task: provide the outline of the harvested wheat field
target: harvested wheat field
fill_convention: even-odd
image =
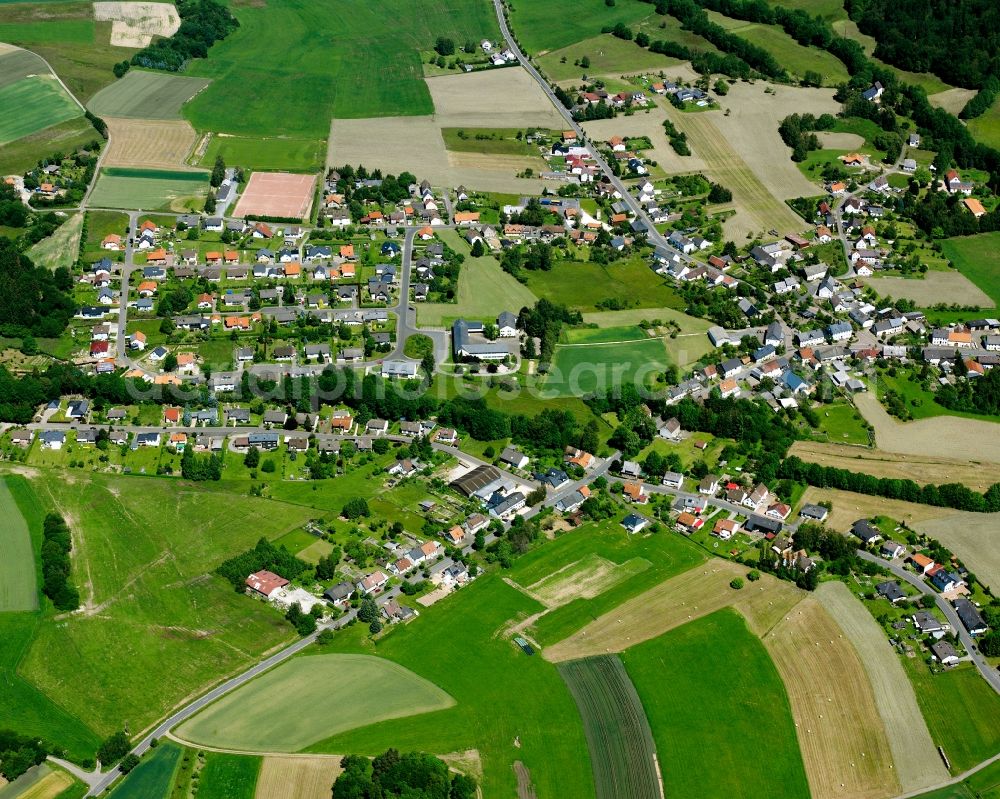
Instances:
[[[975,90],[956,87],[927,96],[929,101],[934,106],[945,110],[953,114],[958,115],[970,99],[975,96],[976,92]]]
[[[521,168],[506,161],[507,156],[496,157],[469,153],[447,152],[441,132],[442,125],[432,116],[414,116],[355,119],[334,119],[331,124],[327,161],[329,167],[361,163],[391,174],[410,171],[438,186],[454,186],[463,185],[479,190],[512,193],[539,194],[548,183],[538,179],[525,179],[514,177]],[[479,118],[479,125],[489,125],[489,119]],[[523,159],[528,166],[539,167],[530,159]]]
[[[641,111],[631,116],[620,116],[614,119],[598,120],[583,123],[582,127],[590,138],[597,141],[606,141],[613,136],[631,137],[636,136],[647,136],[653,144],[653,149],[645,151],[646,156],[655,162],[669,174],[703,171],[707,167],[696,151],[689,156],[680,156],[676,154],[667,139],[662,124],[666,117],[663,107],[655,106],[647,112]]]
[[[879,449],[899,454],[949,458],[980,463],[1000,464],[1000,427],[997,423],[951,416],[941,416],[906,422],[901,422],[889,415],[875,395],[868,393],[860,393],[855,396],[855,405],[865,419],[875,430],[876,442]]]
[[[938,539],[945,546],[955,553],[980,580],[995,590],[1000,589],[1000,513],[984,514],[945,511],[945,515],[938,518],[923,520],[913,525],[914,529]]]
[[[329,799],[332,784],[342,772],[339,756],[264,756],[256,787],[255,799]]]
[[[50,770],[47,766],[43,766],[44,773],[40,770],[41,778],[31,783],[25,790],[10,795],[19,799],[54,799],[68,789],[73,783],[73,779],[64,771]]]
[[[809,487],[803,495],[802,502],[814,504],[823,501],[829,501],[833,508],[825,523],[826,527],[846,533],[854,522],[860,518],[869,518],[876,515],[883,515],[915,527],[918,522],[940,518],[944,515],[955,513],[948,509],[827,488]]]
[[[762,573],[760,581],[746,584],[742,590],[731,589],[729,582],[735,577],[746,578],[747,568],[723,559],[715,559],[668,580],[626,602],[562,641],[543,650],[545,659],[555,662],[621,651],[662,634],[676,627],[728,606],[733,606],[745,616],[751,631],[761,636],[781,619],[804,593],[790,583]]]
[[[180,28],[180,19],[175,5],[171,3],[155,2],[94,2],[94,17],[99,22],[112,22],[110,44],[114,46],[137,48],[147,47],[154,36],[169,37]]]
[[[180,120],[142,120],[105,117],[109,132],[109,142],[104,159],[104,166],[172,169],[186,166],[186,161],[194,146],[197,134],[189,122]]]
[[[914,689],[895,652],[890,645],[883,630],[864,606],[841,581],[822,583],[814,594],[827,612],[837,621],[859,656],[873,690],[875,703],[887,735],[897,776],[904,792],[921,790],[946,781],[949,775],[938,755],[923,716],[918,706]]]
[[[975,490],[982,492],[995,482],[1000,482],[1000,465],[971,463],[967,458],[963,460],[923,455],[903,455],[854,445],[805,441],[796,441],[788,453],[808,462],[870,474],[874,476],[901,479],[910,479],[920,484],[951,482],[960,482]]]
[[[485,127],[518,128],[530,126],[553,128],[561,130],[564,126],[564,120],[535,81],[524,69],[519,66],[437,77],[427,78],[426,82],[435,108],[434,118],[440,127]]]
[[[996,306],[993,300],[962,273],[955,271],[927,271],[922,279],[897,277],[881,277],[865,279],[865,283],[883,297],[913,300],[919,307],[925,307],[940,303],[956,303],[962,305],[974,305],[984,308],[992,308]]]
[[[813,799],[878,799],[899,793],[900,787],[893,764],[892,753],[870,683],[857,653],[838,625],[815,597],[809,596],[800,601],[762,640],[782,678],[789,698]]]
[[[845,132],[821,131],[816,133],[822,147],[827,149],[848,150],[857,150],[865,144],[865,138],[857,134]]]

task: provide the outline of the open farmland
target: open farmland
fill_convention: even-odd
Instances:
[[[130,71],[122,78],[97,93],[87,104],[89,109],[98,116],[150,120],[180,120],[182,106],[210,84],[210,80],[179,76],[175,74],[137,70]]]
[[[943,254],[968,278],[983,292],[989,295],[994,305],[1000,305],[1000,232],[995,232],[948,239],[941,242]],[[998,127],[1000,127],[1000,111],[998,111]],[[970,127],[977,120],[970,120]]]
[[[202,166],[211,167],[220,154],[226,163],[251,169],[305,171],[322,169],[326,156],[327,144],[325,139],[302,139],[279,136],[269,137],[247,137],[207,134],[210,138],[200,160]]]
[[[233,212],[233,216],[242,217],[251,215],[292,218],[306,218],[313,201],[316,182],[315,175],[306,174],[254,172],[244,189]]]
[[[127,208],[149,210],[167,210],[180,211],[194,209],[200,210],[208,190],[208,172],[190,172],[118,167],[102,168],[90,198],[90,205],[96,207]]]
[[[831,581],[821,584],[814,594],[830,615],[835,618],[860,657],[873,690],[874,699],[888,739],[897,776],[904,792],[916,791],[947,780],[948,773],[939,757],[917,702],[914,690],[895,651],[887,644],[885,631],[843,582]]]
[[[535,583],[528,586],[518,586],[527,594],[549,608],[560,606],[579,598],[590,599],[601,594],[649,567],[651,563],[641,558],[635,558],[620,565],[596,554],[591,554],[556,571]]]
[[[430,682],[387,660],[360,655],[320,655],[287,662],[218,701],[178,728],[178,736],[194,744],[250,752],[294,752],[332,735],[379,721],[445,709],[454,704],[454,700]]]
[[[608,655],[560,664],[559,671],[573,696],[581,714],[591,756],[597,799],[660,799],[661,795],[654,742],[643,706],[618,655]]]
[[[494,319],[499,309],[504,308],[516,313],[523,307],[533,305],[538,300],[533,292],[501,269],[499,264],[494,256],[471,257],[468,253],[468,247],[456,231],[439,231],[441,239],[457,252],[467,254],[458,277],[457,303],[422,303],[417,305],[417,316],[419,325],[427,327],[440,327],[457,318],[484,319]]]
[[[945,110],[957,116],[971,98],[975,96],[976,90],[955,87],[934,94],[928,97],[929,102],[934,106]]]
[[[885,797],[897,794],[900,787],[884,725],[862,662],[840,628],[815,597],[807,597],[785,613],[783,618],[762,639],[785,685],[798,732],[799,742],[813,799],[868,798]]]
[[[47,72],[23,78],[0,88],[0,108],[19,109],[16,114],[3,114],[0,118],[0,146],[49,127],[81,116],[84,112],[51,73]]]
[[[977,305],[982,308],[995,308],[995,301],[962,272],[929,270],[920,278],[886,277],[867,278],[863,281],[882,297],[911,300],[919,307],[927,307],[940,303],[966,305]]]
[[[809,441],[796,441],[788,453],[805,461],[873,475],[897,479],[909,479],[921,484],[948,482],[960,482],[981,493],[994,483],[1000,481],[1000,467],[990,468],[964,460],[923,455],[901,455],[870,448],[833,443],[824,443]]]
[[[787,694],[777,671],[760,641],[736,612],[725,609],[686,624],[666,634],[628,649],[621,658],[641,700],[655,740],[665,796],[707,799],[769,799],[780,784],[780,795],[789,799],[808,799],[809,791]],[[775,756],[760,757],[760,731],[766,730],[768,750]]]
[[[158,2],[138,2],[134,0],[104,0],[94,3],[94,19],[100,22],[111,22],[110,44],[118,47],[141,48],[149,45],[154,36],[168,37],[174,34],[180,27],[180,19],[176,7],[172,3]]]
[[[41,130],[0,147],[0,174],[22,173],[32,168],[37,164],[39,153],[72,152],[101,139],[98,133],[82,115],[61,123]]]
[[[120,167],[144,169],[169,169],[185,167],[187,158],[195,144],[196,134],[190,124],[182,120],[145,120],[104,117],[110,135],[103,163],[107,167]]]
[[[634,385],[643,390],[653,386],[657,375],[661,375],[669,364],[663,338],[648,338],[641,341],[630,340],[625,342],[567,345],[557,345],[550,370],[547,374],[543,384],[544,390],[562,396],[582,396],[627,384]]]
[[[294,633],[278,612],[233,591],[231,585],[210,573],[222,560],[250,548],[262,535],[273,539],[311,518],[311,509],[170,480],[152,480],[140,477],[88,475],[86,481],[62,470],[38,472],[30,482],[45,509],[58,509],[69,523],[74,539],[74,578],[81,592],[82,610],[58,620],[42,618],[29,645],[23,645],[18,673],[62,708],[104,736],[119,728],[124,717],[136,733],[189,696],[259,659],[262,654],[288,641]],[[134,674],[156,674],[156,680],[135,680]]]
[[[210,751],[205,753],[205,764],[200,773],[198,788],[198,796],[202,799],[254,799],[256,787],[262,764],[261,758],[257,757],[236,755]]]
[[[0,799],[55,799],[70,787],[74,781],[65,771],[55,770],[45,763],[31,767],[14,781],[10,783],[0,777]],[[79,796],[84,795],[81,790]]]
[[[175,772],[180,761],[183,750],[173,742],[163,742],[148,754],[143,759],[109,795],[109,799],[166,799],[172,785]]]
[[[376,5],[360,0],[346,0],[333,4],[304,0],[270,0],[266,3],[240,3],[232,8],[241,26],[233,34],[213,46],[210,58],[191,63],[187,73],[213,79],[213,83],[184,109],[187,117],[198,130],[257,136],[273,136],[276,119],[281,121],[282,134],[299,138],[322,138],[327,136],[331,117],[348,118],[431,114],[434,108],[423,74],[420,51],[430,50],[438,36],[451,37],[460,47],[466,40],[497,39],[498,32],[494,9],[489,0],[430,0],[416,5],[406,0],[390,0]]]
[[[966,124],[976,140],[995,148],[1000,147],[1000,98],[984,114],[977,118],[968,120]]]
[[[747,618],[749,626],[755,633],[762,634],[782,618],[802,598],[802,592],[790,583],[762,574],[760,580],[740,591],[731,588],[728,583],[736,576],[745,577],[746,568],[729,561],[714,559],[663,582],[608,611],[585,627],[556,644],[547,647],[542,653],[547,660],[557,662],[624,650],[688,622],[729,606],[735,607]]]
[[[38,590],[36,584],[36,570],[32,537],[26,520],[22,514],[5,480],[0,479],[0,514],[5,521],[0,527],[0,611],[16,611],[33,610],[38,607]]]
[[[269,756],[264,758],[253,799],[329,799],[331,787],[336,779],[342,772],[340,765],[340,758],[336,756],[317,756],[313,757],[297,756]]]
[[[638,2],[621,2],[614,6],[609,6],[602,0],[514,0],[510,4],[510,26],[516,33],[523,48],[532,55],[539,56],[549,51],[566,47],[576,42],[599,35],[605,26],[612,27],[620,22],[632,25],[653,14],[653,8]]]
[[[529,126],[561,130],[564,124],[561,116],[535,81],[521,66],[428,78],[426,82],[433,101],[435,119],[443,128],[458,127],[484,127],[523,128]]]
[[[905,455],[941,457],[959,460],[987,461],[993,464],[1000,464],[1000,436],[995,422],[949,416],[937,416],[903,423],[889,415],[875,395],[866,392],[857,394],[854,402],[868,423],[874,427],[877,446],[882,450]]]
[[[682,61],[639,47],[633,42],[620,39],[609,34],[602,34],[550,52],[537,60],[545,75],[554,82],[581,78],[583,74],[590,76],[613,76],[636,71],[652,71],[675,68]],[[584,56],[590,59],[590,67],[584,70],[574,63]]]
[[[526,271],[527,285],[537,295],[585,312],[597,309],[601,300],[616,299],[639,308],[684,307],[684,302],[673,288],[667,284],[666,279],[652,271],[644,258],[634,256],[606,265],[585,261],[557,261],[549,271]]]
[[[50,236],[33,245],[28,251],[28,255],[36,265],[51,269],[62,267],[68,268],[74,265],[78,256],[83,224],[83,213],[76,213],[66,221]]]

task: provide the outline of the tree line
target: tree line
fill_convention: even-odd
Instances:
[[[70,531],[64,519],[56,513],[50,513],[45,518],[43,524],[43,540],[41,550],[41,562],[43,578],[43,592],[52,601],[55,608],[61,611],[72,611],[79,607],[79,593],[71,579],[71,563],[72,539]]]
[[[994,368],[987,371],[985,375],[971,380],[960,380],[954,384],[940,386],[935,395],[935,402],[951,410],[990,415],[1000,415],[1000,369]],[[964,368],[964,362],[959,359],[956,363],[957,371]],[[958,367],[960,361],[962,366]]]
[[[39,738],[24,735],[14,730],[8,729],[0,729],[0,775],[7,781],[11,783],[31,768],[44,762],[48,755],[52,751],[48,744]]]
[[[239,27],[239,23],[226,6],[214,0],[180,0],[176,4],[181,23],[177,31],[171,37],[157,38],[131,57],[131,65],[173,72],[180,71],[187,61],[194,58],[205,58],[214,43],[225,38]],[[127,71],[127,64],[118,64],[114,73],[119,77]]]
[[[27,334],[40,337],[59,337],[75,313],[76,305],[70,293],[72,289],[72,277],[67,269],[52,271],[36,266],[27,255],[20,251],[14,242],[5,237],[0,237],[0,334],[17,337]],[[3,400],[0,394],[0,406]]]

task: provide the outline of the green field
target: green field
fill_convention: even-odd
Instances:
[[[831,54],[816,47],[802,46],[779,26],[758,24],[730,18],[713,11],[707,11],[710,19],[731,32],[769,52],[791,74],[801,78],[807,70],[817,72],[823,76],[824,86],[835,86],[848,80],[849,76],[844,63]]]
[[[53,234],[34,245],[28,251],[28,255],[36,265],[51,269],[62,267],[68,268],[73,266],[77,259],[83,224],[83,214],[75,214],[62,224]]]
[[[297,658],[285,663],[218,701],[178,728],[177,736],[194,744],[253,752],[295,752],[328,737],[376,722],[447,709],[454,705],[454,700],[431,682],[390,661],[363,655],[339,654]]]
[[[182,119],[181,109],[184,104],[209,84],[209,80],[179,76],[174,74],[139,70],[131,70],[123,77],[95,94],[87,103],[89,109],[99,116],[141,119]]]
[[[228,165],[238,165],[248,169],[298,171],[318,170],[326,161],[326,141],[321,139],[307,139],[279,137],[247,137],[214,135],[211,139],[200,164],[210,168],[220,154]]]
[[[456,303],[425,303],[417,304],[418,325],[426,327],[437,327],[447,325],[457,318],[495,320],[498,312],[505,309],[518,313],[522,307],[533,305],[538,300],[530,288],[523,285],[501,269],[496,259],[491,256],[472,258],[469,254],[469,248],[455,230],[438,231],[440,239],[458,252],[466,254],[466,259],[462,265],[459,277]]]
[[[558,669],[574,698],[581,714],[591,756],[597,799],[660,799],[659,778],[655,764],[656,752],[649,725],[641,702],[618,655],[606,655],[560,664]]]
[[[61,620],[43,618],[16,658],[19,674],[63,709],[104,736],[126,723],[136,732],[162,716],[184,698],[259,659],[260,653],[290,640],[294,632],[275,610],[249,599],[210,573],[221,561],[252,546],[262,535],[272,539],[300,526],[313,515],[307,508],[245,496],[245,482],[239,494],[165,479],[87,474],[85,480],[68,471],[43,469],[30,483],[44,508],[58,508],[72,524],[75,544],[74,571],[86,609]],[[52,741],[63,743],[63,735],[51,735]],[[80,739],[78,726],[68,731]],[[23,713],[43,711],[25,706]],[[136,679],[142,675],[155,675],[155,679]]]
[[[517,36],[522,47],[529,53],[537,56],[552,50],[557,50],[599,35],[604,27],[612,27],[621,22],[631,26],[654,14],[651,6],[634,0],[621,0],[611,7],[601,0],[514,0],[508,4],[510,25]],[[641,49],[632,43],[626,43],[636,49]]]
[[[407,0],[391,0],[375,5],[359,0],[344,0],[335,4],[306,0],[271,0],[266,3],[241,3],[232,7],[241,27],[226,39],[214,45],[207,59],[191,61],[187,73],[213,79],[212,85],[186,106],[185,113],[197,129],[257,136],[273,135],[275,120],[280,120],[283,135],[302,138],[327,139],[331,116],[351,118],[423,114],[434,112],[418,52],[431,48],[438,36],[450,36],[460,48],[466,40],[497,39],[498,29],[492,4],[487,0],[427,0],[417,6]]]
[[[31,536],[26,520],[22,515],[6,481],[0,478],[0,513],[5,521],[0,526],[0,606],[0,611],[25,611],[38,609],[38,590],[36,584],[36,569]]]
[[[16,82],[30,75],[50,72],[44,62],[37,54],[21,49],[13,49],[0,54],[0,88]]]
[[[638,46],[633,41],[626,41],[607,34],[602,34],[553,51],[541,57],[538,61],[547,77],[554,81],[577,79],[585,75],[615,75],[636,71],[654,71],[671,67],[679,63],[677,59],[668,57]],[[586,70],[574,63],[584,56],[590,60],[590,67]],[[656,38],[669,38],[662,35]]]
[[[316,752],[377,754],[392,746],[402,751],[450,752],[478,748],[483,763],[483,796],[517,796],[513,761],[521,761],[529,771],[538,799],[594,799],[594,790],[585,738],[577,708],[553,665],[538,656],[527,657],[503,633],[511,621],[539,611],[542,606],[504,582],[496,573],[480,576],[474,584],[424,610],[416,623],[396,627],[373,646],[361,624],[338,634],[330,649],[377,654],[400,664],[438,685],[458,702],[449,710],[380,723],[331,738],[310,748]]]
[[[996,305],[1000,308],[1000,231],[971,236],[946,239],[941,242],[944,255],[955,264],[958,269],[993,300]]]
[[[998,100],[980,117],[966,121],[967,126],[978,141],[994,148],[1000,148],[1000,100]]]
[[[28,45],[39,44],[86,45],[93,41],[95,32],[94,22],[85,20],[58,20],[48,21],[43,24],[34,23],[0,22],[0,40],[7,42],[15,42]]]
[[[663,339],[648,339],[615,343],[568,345],[557,345],[550,370],[543,384],[546,390],[565,396],[582,396],[616,386],[633,383],[642,389],[652,385],[657,375],[661,374],[670,365]]]
[[[208,172],[177,172],[157,170],[122,168],[103,168],[90,198],[90,205],[94,207],[125,208],[151,210],[200,210],[208,190]]]
[[[629,568],[628,563],[643,560],[652,565],[640,571],[630,568],[630,578],[589,599],[578,598],[548,612],[535,621],[529,631],[532,637],[544,646],[562,640],[620,604],[669,578],[696,566],[706,560],[703,551],[685,539],[673,535],[629,536],[619,524],[620,517],[588,524],[524,556],[517,561],[510,575],[520,586],[532,586],[558,570],[597,556]]]
[[[166,799],[171,787],[183,750],[173,742],[164,742],[147,753],[142,760],[109,795],[109,799]]]
[[[902,662],[913,685],[920,708],[925,718],[934,743],[943,747],[951,763],[953,772],[961,772],[994,755],[1000,748],[1000,727],[996,722],[1000,715],[1000,698],[984,681],[975,668],[968,665],[938,674],[932,674],[922,662],[905,658]]]
[[[82,115],[36,132],[0,147],[0,174],[22,173],[34,167],[41,158],[58,152],[71,153],[100,139],[99,135],[87,120]]]
[[[606,266],[586,261],[558,261],[550,271],[527,271],[527,285],[537,295],[582,311],[598,310],[597,303],[607,299],[617,299],[630,308],[648,308],[669,307],[683,309],[684,303],[663,277],[653,272],[641,256],[637,255]]]
[[[564,343],[571,344],[619,343],[629,341],[640,341],[650,339],[645,330],[637,326],[622,326],[618,327],[596,328],[574,328],[564,330]]]
[[[539,157],[539,146],[534,143],[529,143],[517,138],[517,134],[524,132],[525,128],[442,128],[441,132],[447,150],[459,152],[470,152],[488,154],[526,156]]]
[[[0,108],[18,109],[17,114],[3,114],[0,118],[0,146],[80,116],[84,113],[73,100],[50,74],[30,76],[0,88]]]
[[[821,406],[818,410],[820,417],[820,426],[813,434],[815,438],[835,443],[855,444],[868,446],[869,437],[864,420],[854,406],[848,403],[841,403]]]
[[[198,799],[254,799],[254,793],[262,759],[256,757],[232,755],[215,752],[205,752],[205,766],[200,773],[198,788]]]
[[[807,799],[810,795],[787,695],[780,677],[760,641],[747,628],[743,619],[735,610],[724,609],[626,651],[621,658],[642,701],[659,755],[665,795],[721,799],[737,796],[747,799],[765,799],[774,795],[778,785],[782,797]],[[768,753],[760,751],[760,734],[766,734]]]

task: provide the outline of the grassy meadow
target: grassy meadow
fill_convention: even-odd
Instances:
[[[233,755],[216,752],[205,752],[205,766],[200,773],[198,792],[199,799],[254,799],[256,785],[261,766],[261,758],[257,757]]]
[[[772,796],[776,785],[781,785],[781,796],[807,798],[810,794],[787,694],[777,671],[759,639],[749,631],[742,616],[732,609],[724,609],[627,650],[621,657],[645,708],[659,757],[664,793],[668,796],[698,796],[707,799],[725,799],[736,796],[752,799]],[[760,732],[766,730],[770,755],[763,757],[759,747]]]
[[[941,242],[944,255],[955,264],[959,271],[967,277],[993,300],[996,305],[1000,308],[1000,232],[993,232],[964,237],[946,239]]]
[[[681,62],[676,59],[640,47],[632,41],[626,41],[608,34],[601,34],[552,51],[539,58],[538,62],[549,79],[556,81],[579,79],[583,75],[615,75],[638,71],[654,71],[668,68]],[[670,30],[661,31],[657,28],[648,32],[655,39],[672,39]],[[584,69],[574,63],[583,57],[588,57],[591,67]],[[705,41],[695,36],[704,44],[706,49],[712,49]]]
[[[657,375],[661,375],[669,364],[664,341],[658,338],[647,338],[643,340],[629,340],[624,342],[569,345],[561,345],[556,347],[551,368],[544,381],[544,389],[565,396],[582,396],[626,383],[631,383],[644,387],[651,386]]]
[[[192,744],[247,751],[295,752],[330,736],[380,721],[443,710],[454,705],[454,700],[431,682],[390,661],[365,655],[335,654],[294,658],[223,698],[177,728],[177,735]]]
[[[521,46],[529,53],[537,56],[549,51],[556,50],[599,35],[605,26],[612,27],[620,22],[632,26],[654,13],[652,7],[637,0],[622,0],[611,7],[601,0],[513,0],[508,4],[511,29],[516,30]]]
[[[997,100],[982,116],[967,121],[967,126],[975,138],[982,143],[995,148],[1000,148],[1000,100]]]
[[[5,522],[0,528],[0,549],[3,553],[0,563],[0,612],[13,611],[30,611],[38,608],[38,587],[36,583],[36,566],[31,535],[27,521],[21,512],[6,480],[0,479],[0,512]]]
[[[85,117],[77,116],[71,119],[35,132],[0,147],[0,174],[22,173],[34,167],[42,156],[56,152],[71,153],[101,138]]]
[[[119,168],[109,168],[102,169],[90,198],[90,205],[96,207],[129,208],[151,210],[171,210],[200,209],[208,190],[208,173]]]
[[[219,155],[228,163],[252,169],[294,171],[313,171],[319,169],[324,163],[326,155],[326,140],[313,138],[263,137],[223,136],[213,135],[200,162],[201,166],[211,167]]]

